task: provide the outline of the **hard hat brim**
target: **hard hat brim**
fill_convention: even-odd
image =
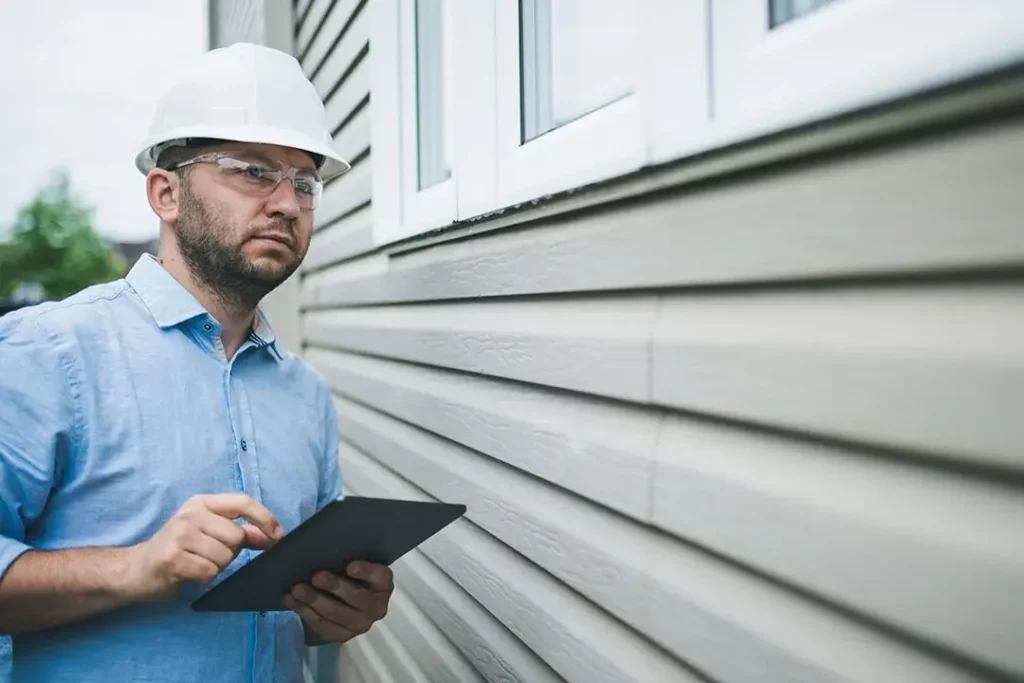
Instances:
[[[319,171],[323,180],[329,180],[343,174],[351,169],[351,164],[346,160],[328,143],[294,131],[266,125],[229,125],[204,124],[182,127],[164,132],[158,137],[151,137],[144,142],[135,159],[136,168],[143,174],[148,174],[157,164],[152,152],[156,147],[175,140],[183,140],[191,138],[210,138],[228,141],[267,144],[293,148],[322,156],[325,160]]]

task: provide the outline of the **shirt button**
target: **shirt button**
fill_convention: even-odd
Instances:
[[[213,328],[212,324],[208,323],[205,323],[203,326],[206,331],[211,331]]]
[[[241,447],[243,451],[247,450],[247,443],[245,439],[241,440]]]

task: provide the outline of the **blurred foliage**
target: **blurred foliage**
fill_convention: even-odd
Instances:
[[[96,232],[93,226],[92,209],[84,205],[72,194],[69,179],[65,171],[58,171],[50,184],[39,191],[34,199],[20,209],[9,242],[0,244],[0,298],[9,298],[22,283],[40,283],[48,300],[64,298],[88,286],[120,278],[126,273],[126,265],[121,257],[111,250],[111,243]]]

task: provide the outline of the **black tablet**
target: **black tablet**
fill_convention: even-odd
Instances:
[[[347,497],[330,503],[276,543],[191,603],[195,611],[284,611],[283,598],[298,583],[309,582],[315,573],[322,570],[344,576],[350,561],[360,560],[389,565],[464,514],[466,505],[363,497]]]

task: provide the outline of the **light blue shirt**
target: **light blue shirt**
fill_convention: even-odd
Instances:
[[[201,493],[242,492],[258,500],[276,516],[287,533],[341,493],[336,416],[327,383],[303,361],[279,346],[261,312],[248,340],[231,360],[225,359],[218,322],[148,254],[120,281],[91,287],[63,301],[21,309],[0,318],[0,577],[24,551],[135,544],[150,538],[189,497]],[[259,613],[194,613],[188,603],[203,590],[192,585],[171,601],[129,607],[65,627],[13,636],[12,682],[288,683],[300,680],[304,647],[301,619],[290,611]],[[221,580],[251,559],[255,551],[244,550],[217,580]]]

